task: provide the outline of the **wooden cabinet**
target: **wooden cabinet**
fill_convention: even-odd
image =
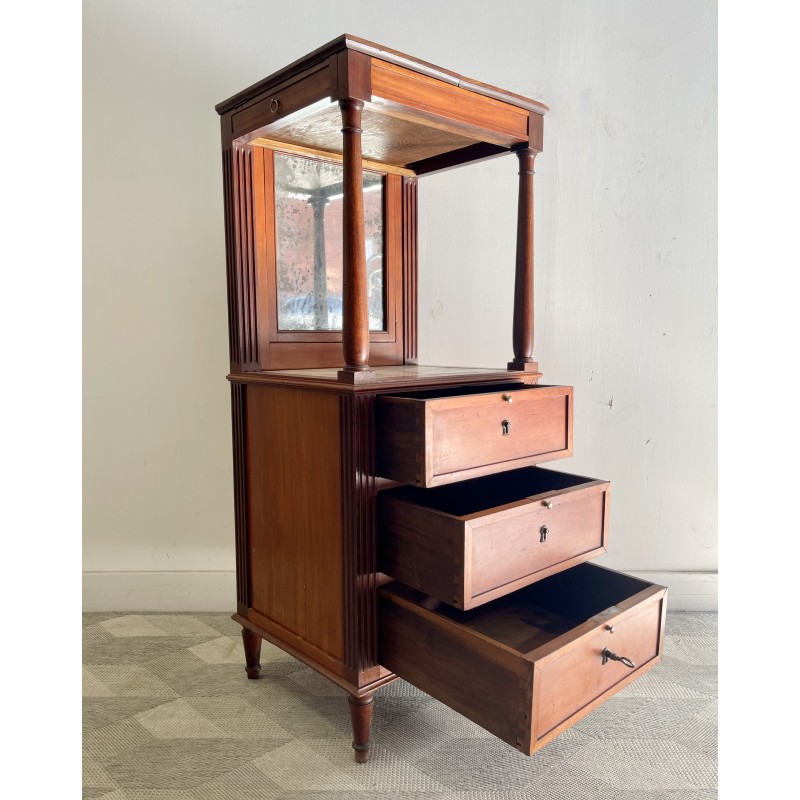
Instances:
[[[367,760],[373,697],[379,687],[401,676],[528,754],[660,660],[666,590],[585,562],[607,550],[610,484],[534,465],[572,455],[573,388],[543,385],[533,354],[533,162],[542,147],[544,105],[358,38],[344,35],[221,103],[230,346],[237,579],[237,621],[242,624],[247,677],[258,678],[261,640],[268,639],[342,687],[349,699],[356,761]],[[417,364],[417,185],[426,174],[505,154],[519,167],[517,243],[511,361],[500,369],[428,367]]]

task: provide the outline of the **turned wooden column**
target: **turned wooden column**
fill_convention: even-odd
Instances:
[[[342,116],[344,186],[343,191],[343,325],[342,338],[345,367],[337,374],[340,380],[351,383],[372,382],[375,378],[375,373],[369,369],[369,325],[366,257],[364,228],[363,173],[361,141],[361,122],[363,101],[351,98],[339,100]]]
[[[513,322],[513,347],[514,359],[508,365],[508,370],[538,371],[538,366],[533,359],[534,329],[534,284],[533,241],[533,168],[536,151],[530,148],[525,148],[517,151],[520,166],[517,229],[516,264]]]

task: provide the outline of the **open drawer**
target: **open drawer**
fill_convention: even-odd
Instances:
[[[379,571],[457,608],[470,609],[606,552],[610,487],[609,482],[532,467],[428,489],[404,486],[378,494]]]
[[[514,469],[572,455],[572,387],[509,383],[497,385],[458,387],[412,392],[399,396],[382,396],[378,398],[376,412],[378,450],[378,473],[383,477],[417,486],[430,487],[506,470]]]
[[[527,754],[531,754],[661,660],[667,589],[587,562],[557,574],[471,611],[458,611],[395,581],[381,588],[379,660],[386,668]]]

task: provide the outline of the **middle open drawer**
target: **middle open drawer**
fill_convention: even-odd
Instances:
[[[532,467],[428,489],[405,486],[380,492],[378,499],[379,571],[458,609],[470,609],[606,552],[610,484],[605,481]]]

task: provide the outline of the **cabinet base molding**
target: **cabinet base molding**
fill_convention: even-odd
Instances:
[[[397,676],[392,673],[385,674],[369,683],[359,686],[354,675],[351,680],[333,671],[278,637],[239,614],[235,614],[230,618],[240,624],[244,628],[259,636],[310,667],[354,697],[363,697],[369,695],[379,688],[397,679]]]

